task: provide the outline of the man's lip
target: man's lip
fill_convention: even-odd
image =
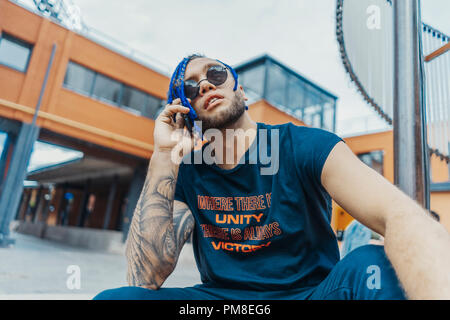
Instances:
[[[210,101],[215,98],[217,98],[219,100],[224,98],[223,96],[217,95],[213,95],[207,99],[205,103],[205,107],[206,111],[208,109],[210,105]]]
[[[209,110],[211,107],[216,106],[214,105],[219,103],[224,99],[222,98],[217,98],[217,100],[216,100],[212,103],[208,104],[208,105],[205,110]]]

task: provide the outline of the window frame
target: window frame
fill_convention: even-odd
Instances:
[[[88,68],[83,65],[76,62],[72,61],[69,60],[66,67],[66,72],[64,77],[62,86],[64,88],[77,93],[88,97],[92,97],[92,94],[95,83],[97,73],[95,71]],[[93,74],[92,78],[92,82],[90,87],[87,92],[83,90],[70,85],[65,82],[67,74],[70,64],[73,64],[85,69]]]
[[[375,149],[367,152],[363,152],[356,154],[356,155],[360,161],[361,161],[368,166],[383,176],[385,176],[385,171],[386,173],[385,166],[385,150],[383,149]],[[379,172],[371,165],[373,164],[369,165],[365,162],[363,160],[361,157],[365,155],[371,155],[371,163],[374,159],[374,156],[371,154],[377,154],[381,155],[381,172]]]
[[[127,110],[130,110],[131,113],[136,114],[140,116],[147,117],[144,115],[150,102],[150,95],[144,91],[124,83],[122,83],[122,87],[120,101],[120,108],[123,108]],[[127,88],[132,91],[136,91],[136,92],[144,94],[145,99],[145,103],[143,107],[142,108],[143,112],[137,109],[132,108],[132,107],[125,104],[124,103],[122,99],[125,91]]]
[[[82,64],[75,61],[69,59],[66,68],[66,74],[70,63],[71,64],[75,64],[93,73],[93,78],[90,89],[88,93],[68,85],[63,81],[62,87],[67,90],[87,97],[94,100],[110,106],[118,108],[136,116],[138,116],[149,119],[155,120],[157,116],[158,111],[161,107],[157,108],[155,112],[155,118],[151,118],[145,115],[145,114],[138,110],[122,104],[123,94],[124,94],[125,86],[133,90],[139,91],[145,94],[146,102],[144,108],[145,111],[150,104],[150,99],[155,99],[159,102],[159,106],[161,106],[163,100],[157,97],[152,95],[145,91],[118,80],[103,73],[98,72]],[[120,85],[120,89],[119,93],[118,102],[116,103],[105,98],[100,97],[94,94],[94,88],[95,88],[98,76],[110,79],[116,82]]]
[[[29,65],[33,51],[34,47],[34,44],[27,42],[8,33],[2,31],[1,33],[0,31],[0,46],[3,39],[19,45],[28,49],[29,49],[29,54],[27,58],[27,60],[25,64],[24,70],[22,70],[16,67],[3,62],[0,59],[0,65],[3,66],[7,67],[16,71],[26,74],[28,70]]]
[[[94,79],[92,89],[91,87],[90,97],[98,101],[115,106],[121,107],[121,102],[123,91],[123,86],[124,86],[123,82],[117,80],[104,74],[103,74],[96,72],[95,78]],[[117,102],[114,101],[100,95],[94,94],[94,90],[96,85],[98,76],[99,76],[108,81],[116,82],[119,86],[118,91],[119,89],[117,100]]]

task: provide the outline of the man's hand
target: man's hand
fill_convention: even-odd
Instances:
[[[192,150],[194,145],[194,139],[189,134],[186,129],[183,129],[185,125],[184,120],[180,113],[186,114],[189,113],[189,108],[185,107],[181,105],[181,100],[178,98],[173,101],[172,104],[168,104],[155,120],[154,137],[154,150],[157,152],[164,152],[171,151],[175,148],[179,149],[179,151],[183,151],[183,155],[184,155]],[[174,121],[173,116],[176,115],[176,122]]]

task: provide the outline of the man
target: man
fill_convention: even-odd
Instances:
[[[127,241],[128,277],[129,286],[102,292],[95,299],[405,299],[450,299],[450,234],[415,202],[373,170],[361,162],[338,136],[324,130],[287,124],[272,126],[252,121],[245,110],[245,93],[233,69],[219,61],[195,55],[184,59],[178,66],[172,78],[168,104],[155,121],[154,148],[147,177],[131,224]],[[385,237],[385,247],[369,245],[357,248],[340,261],[336,238],[330,226],[331,198],[361,223]],[[159,288],[175,268],[183,244],[192,235],[196,261],[203,284],[187,288]],[[202,121],[193,128],[213,138],[199,150],[190,152],[194,143],[187,131],[179,133],[184,126],[191,127],[193,118]],[[199,155],[211,155],[215,162],[185,161]],[[276,156],[272,164],[256,157],[262,154]],[[184,158],[181,164],[174,159],[179,152]]]

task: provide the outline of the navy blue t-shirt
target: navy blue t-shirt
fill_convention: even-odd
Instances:
[[[299,126],[290,123],[279,125],[270,125],[257,122],[258,134],[238,165],[230,170],[222,169],[215,164],[194,164],[195,154],[203,152],[208,144],[184,157],[179,169],[175,195],[175,199],[186,203],[194,216],[193,246],[195,258],[203,283],[226,288],[254,290],[286,290],[316,286],[324,279],[339,260],[339,252],[336,237],[330,225],[331,217],[331,198],[321,183],[322,168],[331,150],[342,139],[333,133],[321,129]]]

